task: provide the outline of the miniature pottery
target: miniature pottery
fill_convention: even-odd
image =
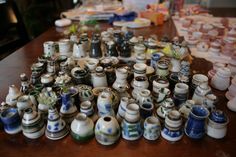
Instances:
[[[1,120],[4,126],[4,129],[6,133],[11,134],[16,134],[20,132],[21,130],[21,121],[20,117],[16,108],[10,108],[6,110],[1,113]]]
[[[22,95],[22,94],[19,90],[15,85],[11,85],[10,87],[9,85],[9,90],[7,95],[6,98],[6,103],[10,105],[11,106],[16,106],[17,101],[18,97]]]
[[[76,115],[77,113],[77,109],[74,103],[75,103],[75,101],[73,97],[72,98],[72,93],[70,92],[65,92],[64,94],[64,91],[61,95],[62,104],[60,110],[60,115],[63,120],[65,120],[66,123],[70,124]]]
[[[59,54],[62,55],[64,55],[70,57],[71,55],[71,44],[69,39],[62,39],[58,41],[59,50]]]
[[[228,109],[234,112],[236,112],[236,96],[230,100],[227,104]]]
[[[170,98],[168,98],[164,100],[160,105],[160,106],[156,111],[156,112],[159,118],[160,117],[161,119],[165,119],[165,118],[168,114],[169,112],[175,108],[175,105],[172,99]]]
[[[73,46],[73,54],[72,52],[73,57],[77,58],[81,58],[86,57],[86,53],[84,49],[84,47],[82,43],[77,43],[79,44],[74,43]]]
[[[227,89],[229,86],[230,82],[230,78],[231,74],[230,69],[226,68],[222,68],[218,69],[216,73],[211,80],[211,84],[213,88],[223,91]]]
[[[153,111],[154,107],[153,103],[149,102],[145,102],[141,104],[140,107],[140,115],[143,120],[144,120],[148,117],[152,116]]]
[[[204,97],[203,104],[209,111],[215,110],[214,109],[217,107],[215,106],[218,101],[218,99],[216,95],[209,93],[211,94],[208,94]]]
[[[146,118],[144,122],[144,131],[143,135],[145,139],[153,141],[153,140],[157,140],[159,138],[161,130],[161,125],[159,119],[156,117],[153,116]]]
[[[181,67],[180,60],[173,58],[171,58],[171,64],[170,71],[173,72],[178,73],[180,71]]]
[[[94,58],[98,58],[102,57],[101,42],[99,38],[98,38],[94,35],[92,38],[90,50],[89,55],[89,57]]]
[[[173,142],[177,141],[181,139],[183,135],[182,124],[182,120],[181,115],[177,110],[173,110],[171,111],[170,111],[165,119],[165,125],[161,133],[162,137],[167,140]]]
[[[188,119],[185,125],[185,132],[188,137],[195,139],[201,139],[204,135],[206,130],[205,123],[207,116],[208,118],[209,112],[205,107],[199,106],[194,106],[191,111],[189,115]]]
[[[80,141],[82,142],[86,141],[90,139],[94,136],[94,124],[92,120],[85,115],[87,114],[82,113],[78,113],[73,121],[72,120],[71,127],[71,134],[72,138],[76,140],[76,141]]]
[[[120,100],[120,102],[117,114],[116,115],[116,119],[117,119],[120,124],[124,118],[126,110],[126,108],[129,103],[129,98],[127,97],[122,97]]]
[[[92,87],[87,85],[79,85],[78,87],[79,95],[79,99],[81,102],[86,101],[92,101],[94,99],[94,95],[92,91]]]
[[[89,74],[87,69],[84,68],[84,69],[80,67],[74,67],[71,71],[71,75],[74,83],[77,85],[78,84],[89,84],[90,78]]]
[[[47,128],[45,132],[46,137],[49,139],[53,140],[57,140],[61,139],[66,136],[69,132],[69,128],[66,124],[64,120],[62,119],[61,118],[56,108],[54,107],[50,107],[48,113]]]
[[[128,73],[127,69],[123,68],[117,68],[116,71],[116,79],[112,86],[113,88],[119,92],[123,92],[127,90],[129,87],[127,80],[128,74]]]
[[[22,120],[22,130],[25,137],[32,139],[36,139],[44,135],[45,129],[44,121],[40,114],[39,114],[31,108],[27,108],[24,112],[24,114]]]
[[[53,55],[56,51],[55,47],[55,43],[52,41],[47,41],[43,43],[44,51],[44,52],[43,56],[47,58],[48,57],[54,56]]]
[[[98,115],[101,117],[101,116],[105,116],[108,115],[113,116],[115,115],[112,104],[112,93],[109,92],[104,90],[104,91],[100,93],[98,97],[97,102]]]
[[[175,85],[173,99],[176,106],[179,106],[180,105],[188,99],[188,92],[189,88],[187,84],[183,83],[178,83]]]
[[[96,72],[92,79],[93,87],[106,87],[108,86],[106,74],[105,73],[103,67],[99,66],[96,68]]]
[[[146,89],[141,89],[138,94],[136,99],[137,101],[137,102],[140,106],[145,103],[153,103],[153,102],[150,90]]]
[[[36,110],[36,106],[33,105],[31,101],[29,96],[27,95],[22,95],[24,96],[20,96],[17,101],[17,107],[19,115],[22,117],[24,113],[24,110],[28,108],[33,108],[31,109]]]
[[[120,127],[117,121],[114,117],[110,116],[104,116],[100,118],[99,118],[95,126],[95,137],[98,143],[102,144],[103,145],[111,145],[115,143],[119,139],[120,135]]]
[[[190,113],[192,108],[195,104],[196,103],[192,100],[188,100],[180,106],[179,111],[184,118],[187,119],[188,119],[189,113]]]
[[[209,136],[216,139],[220,139],[225,137],[227,132],[227,125],[229,121],[228,118],[223,111],[219,110],[215,110],[214,112],[213,110],[208,119],[207,126],[207,132],[206,132],[208,136]]]
[[[197,104],[201,104],[199,105],[203,104],[203,103],[205,96],[206,95],[210,93],[211,91],[210,85],[209,87],[208,84],[200,84],[195,90],[194,94],[192,98],[195,102]]]
[[[150,66],[154,68],[156,71],[157,67],[157,63],[159,60],[161,56],[159,56],[161,55],[157,53],[153,53],[151,59]]]
[[[159,60],[157,64],[156,73],[158,75],[161,77],[165,77],[164,78],[168,75],[169,75],[168,65],[167,62],[163,61],[164,60]]]

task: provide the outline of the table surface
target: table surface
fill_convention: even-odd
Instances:
[[[72,157],[79,156],[93,156],[102,157],[105,155],[110,157],[115,156],[130,157],[134,156],[139,157],[150,156],[156,156],[160,157],[164,156],[179,157],[183,156],[190,157],[188,156],[197,157],[201,156],[224,157],[234,156],[236,153],[235,143],[236,145],[236,114],[228,110],[226,106],[227,100],[224,95],[224,92],[213,90],[213,92],[219,97],[219,101],[217,108],[224,110],[228,116],[230,121],[228,128],[227,136],[224,139],[218,140],[211,138],[206,135],[202,140],[192,140],[185,135],[180,141],[173,143],[166,141],[161,137],[157,140],[153,142],[148,141],[143,138],[133,142],[125,140],[121,138],[115,145],[109,146],[102,146],[96,142],[95,138],[85,143],[78,143],[72,140],[71,136],[68,136],[61,140],[55,141],[49,140],[44,136],[36,140],[31,140],[24,137],[22,133],[15,135],[7,135],[4,131],[0,130],[0,155],[3,157],[25,157],[32,156],[37,157],[68,156]],[[51,28],[46,32],[9,56],[0,62],[0,101],[4,101],[8,90],[8,86],[12,84],[19,86],[20,82],[19,75],[23,72],[30,76],[30,67],[37,59],[37,57],[41,55],[43,51],[43,42],[49,40],[55,41],[63,37],[62,33],[63,29]],[[161,37],[161,36],[166,35],[172,37],[176,35],[176,31],[172,21],[170,20],[163,25],[158,27],[152,26],[147,28],[137,29],[134,30],[135,35],[141,35],[148,36],[152,34],[156,34]],[[203,59],[194,58],[191,68],[194,72],[199,73],[207,74],[207,71],[212,68],[212,64]],[[109,26],[103,23],[102,28],[104,29]]]

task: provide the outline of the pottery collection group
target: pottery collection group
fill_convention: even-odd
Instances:
[[[9,90],[5,100],[0,107],[0,115],[5,132],[9,134],[15,134],[22,131],[24,136],[31,139],[37,139],[44,135],[51,140],[59,140],[70,134],[75,141],[83,142],[95,138],[98,143],[104,145],[111,145],[117,142],[122,138],[129,141],[138,140],[143,136],[146,140],[156,140],[161,137],[166,140],[173,142],[181,140],[184,135],[192,139],[200,139],[207,135],[216,139],[220,139],[226,136],[229,119],[224,111],[218,109],[218,98],[213,89],[223,91],[229,89],[225,96],[230,100],[227,106],[231,111],[236,111],[236,76],[231,80],[231,72],[229,68],[223,66],[218,68],[214,74],[210,73],[210,78],[204,74],[193,74],[190,68],[190,62],[186,59],[165,56],[155,40],[151,38],[147,39],[135,37],[131,32],[127,31],[114,30],[110,29],[101,33],[93,33],[91,40],[86,32],[79,37],[75,35],[68,39],[62,39],[57,42],[47,41],[43,44],[44,52],[31,67],[32,74],[29,78],[23,73],[20,77],[21,83],[19,88],[14,85],[9,86]],[[170,39],[167,44],[175,44]]]

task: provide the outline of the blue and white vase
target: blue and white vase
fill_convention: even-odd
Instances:
[[[205,135],[206,129],[206,125],[205,127],[206,121],[207,116],[208,118],[209,112],[205,107],[201,106],[194,106],[191,111],[189,115],[188,119],[185,126],[185,132],[188,137],[195,139],[200,139]]]
[[[104,116],[100,118],[99,118],[95,126],[95,137],[98,143],[102,144],[103,145],[111,145],[113,144],[119,139],[120,135],[120,128],[119,124],[115,118],[111,116]]]
[[[161,56],[159,56],[161,55],[157,53],[153,53],[151,59],[150,66],[154,68],[156,71],[157,67],[157,63],[159,60]]]
[[[1,120],[3,123],[5,132],[9,134],[16,134],[20,132],[21,130],[21,121],[20,117],[16,108],[10,108],[6,110],[1,113]]]
[[[97,100],[97,104],[98,114],[100,117],[105,116],[109,116],[107,115],[114,116],[115,116],[115,113],[113,109],[112,102],[112,96],[110,92],[104,91],[100,93]]]
[[[156,117],[152,116],[147,118],[146,118],[144,122],[144,131],[143,135],[145,139],[150,140],[157,140],[159,138],[161,130],[161,125],[159,119]]]
[[[74,98],[72,98],[72,94],[69,92],[67,93],[62,93],[61,97],[62,101],[62,105],[60,109],[60,114],[62,118],[63,119],[67,122],[65,123],[71,123],[75,116],[76,116],[77,112],[77,108],[74,104]]]

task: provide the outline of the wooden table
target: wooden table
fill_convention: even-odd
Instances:
[[[161,137],[156,141],[152,142],[148,141],[143,138],[133,142],[127,141],[121,138],[115,145],[109,146],[102,146],[96,142],[95,138],[86,143],[75,143],[70,136],[58,141],[53,141],[48,139],[44,136],[36,140],[30,140],[24,137],[21,133],[16,135],[7,135],[4,131],[0,131],[0,156],[5,157],[28,157],[32,156],[37,157],[61,157],[65,156],[72,157],[76,157],[80,156],[84,157],[88,156],[105,157],[103,156],[111,157],[115,156],[128,157],[142,157],[147,156],[163,157],[167,156],[172,157],[179,157],[183,156],[190,157],[199,157],[203,156],[216,157],[233,157],[236,153],[236,114],[228,110],[226,106],[227,100],[224,96],[224,92],[214,91],[214,93],[218,95],[220,100],[217,107],[225,111],[230,120],[227,136],[221,140],[212,139],[206,135],[202,140],[193,140],[184,135],[180,142],[172,143],[165,140]],[[37,59],[37,57],[41,55],[43,51],[43,47],[42,45],[44,41],[51,40],[55,41],[63,37],[60,29],[51,28],[46,32],[0,62],[0,101],[4,101],[8,90],[8,86],[12,84],[19,86],[20,80],[19,75],[23,72],[30,76],[30,67]],[[172,37],[176,35],[176,31],[171,20],[159,27],[154,26],[147,28],[133,30],[136,35],[141,35],[148,36],[152,34],[156,34],[161,37],[161,36],[166,35]],[[195,58],[191,67],[196,72],[206,74],[208,70],[212,68],[212,64],[203,59],[197,59]],[[104,29],[109,26],[103,23],[102,28]]]

